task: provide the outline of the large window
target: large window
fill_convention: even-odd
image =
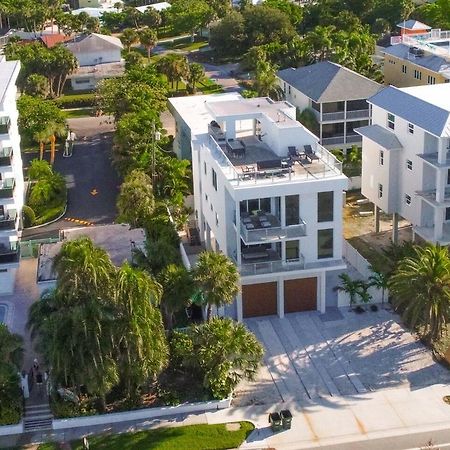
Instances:
[[[393,131],[395,128],[395,116],[393,114],[389,113],[387,115],[387,122],[388,128],[392,129]]]
[[[213,168],[212,171],[212,183],[215,190],[217,191],[217,174],[215,170]]]
[[[318,222],[324,222],[333,221],[333,204],[334,194],[332,190],[328,192],[318,192]]]
[[[333,258],[333,229],[325,229],[321,230],[318,230],[318,259],[329,258]]]
[[[299,195],[291,195],[285,197],[286,220],[286,226],[294,225],[298,225],[300,223],[299,204]]]
[[[271,198],[262,198],[260,199],[255,199],[245,200],[240,202],[240,209],[241,213],[257,214],[260,210],[267,213],[271,213]]]
[[[293,240],[291,241],[286,241],[286,260],[290,261],[291,260],[298,260],[300,256],[300,241],[298,240]]]
[[[448,221],[450,220],[450,209],[448,206],[445,211],[445,220]]]

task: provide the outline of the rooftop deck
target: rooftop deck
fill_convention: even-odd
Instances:
[[[312,149],[314,154],[313,158],[306,157],[301,160],[291,161],[286,148],[286,155],[281,158],[274,153],[267,144],[263,143],[254,136],[247,136],[239,137],[232,142],[216,141],[212,135],[207,135],[202,145],[205,149],[209,149],[221,167],[229,180],[234,184],[262,184],[282,182],[319,179],[329,177],[336,177],[342,175],[342,164],[329,152],[317,143]],[[296,150],[303,151],[303,146],[299,145]]]

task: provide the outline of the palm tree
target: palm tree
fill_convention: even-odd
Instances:
[[[115,301],[118,311],[115,321],[117,329],[115,333],[118,355],[120,379],[124,385],[129,398],[135,398],[139,386],[144,382],[158,375],[166,365],[168,361],[168,349],[160,312],[157,307],[161,298],[162,288],[155,280],[143,271],[133,268],[127,262],[117,271],[114,294]]]
[[[189,65],[187,59],[184,55],[174,54],[176,53],[170,53],[160,59],[157,64],[157,67],[160,72],[165,75],[170,83],[172,88],[174,87],[174,82],[176,82],[176,90],[178,90],[178,84],[183,78],[187,78],[189,74]]]
[[[140,44],[141,43],[147,50],[148,61],[150,61],[151,54],[151,50],[157,45],[158,40],[157,33],[153,30],[149,28],[145,28],[141,30],[138,32]]]
[[[198,363],[204,374],[204,385],[211,390],[214,398],[225,398],[229,396],[237,385],[242,379],[254,379],[262,359],[264,351],[262,346],[253,334],[242,323],[238,323],[228,318],[215,318],[210,321],[194,327],[192,331],[193,357]]]
[[[388,276],[384,272],[377,270],[372,266],[370,266],[370,271],[371,269],[372,274],[369,278],[369,285],[381,290],[382,292],[382,308],[384,305],[385,290],[388,288]]]
[[[415,255],[404,259],[399,262],[395,271],[388,283],[389,289],[393,296],[393,302],[396,307],[402,310],[402,315],[406,323],[413,328],[422,325],[424,326],[423,336],[430,342],[441,336],[450,318],[450,260],[447,248],[433,245],[428,245],[424,247],[415,247]]]
[[[361,290],[362,280],[354,280],[346,273],[341,273],[338,278],[341,280],[341,285],[334,287],[335,292],[336,291],[344,292],[349,295],[351,308],[356,302],[356,298],[360,295]]]
[[[211,320],[212,306],[220,307],[226,304],[232,303],[239,290],[240,277],[235,264],[223,254],[209,251],[205,251],[199,254],[197,265],[194,270],[194,280],[202,291],[208,306],[207,313],[207,320]]]
[[[10,332],[5,324],[0,324],[0,364],[9,364],[13,365],[18,370],[21,366],[23,358],[23,338],[16,334]]]
[[[193,63],[189,64],[189,73],[188,77],[189,89],[192,93],[196,93],[197,88],[196,84],[203,80],[204,76],[205,78],[205,73],[204,68],[201,64],[197,63]]]
[[[275,100],[279,100],[283,97],[283,92],[280,86],[278,86],[276,73],[278,68],[278,66],[272,64],[268,61],[264,59],[257,61],[255,77],[255,88],[259,96],[270,97]]]
[[[139,37],[137,33],[134,29],[130,28],[125,28],[127,29],[124,29],[121,36],[120,35],[120,39],[122,43],[125,47],[127,52],[129,52],[132,45],[137,43],[139,41]]]
[[[170,264],[160,272],[158,279],[163,288],[163,292],[161,302],[161,307],[164,313],[166,326],[170,331],[173,327],[173,317],[174,313],[179,311],[189,305],[191,296],[194,294],[194,285],[191,273],[182,266],[174,264]]]

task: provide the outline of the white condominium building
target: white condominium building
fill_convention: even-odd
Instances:
[[[20,219],[24,198],[24,186],[20,145],[20,138],[17,125],[18,113],[16,106],[17,89],[15,84],[20,70],[20,63],[16,61],[8,61],[2,60],[0,55],[0,294],[12,293],[14,287],[15,275],[19,262],[19,251],[18,232],[20,224]]]
[[[427,241],[446,245],[450,244],[450,84],[435,85],[404,88],[387,87],[368,100],[372,107],[372,125],[357,130],[363,137],[362,193],[376,205],[376,213],[380,209],[393,215],[394,228],[393,241],[397,238],[397,216],[402,216],[412,224],[414,232]]]
[[[339,161],[318,143],[318,138],[295,120],[295,107],[286,102],[275,102],[267,98],[244,99],[238,93],[169,99],[177,125],[176,148],[177,154],[192,155],[195,209],[200,237],[208,249],[222,252],[235,261],[241,276],[241,291],[233,305],[219,312],[240,320],[247,317],[278,314],[281,318],[285,313],[317,309],[324,312],[329,303],[327,290],[332,290],[332,283],[328,282],[333,271],[341,271],[345,266],[342,256],[342,220],[343,192],[347,187],[347,178],[343,175]]]

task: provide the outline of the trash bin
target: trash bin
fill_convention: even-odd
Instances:
[[[282,421],[282,428],[286,430],[291,428],[292,419],[292,415],[290,411],[288,410],[282,410],[280,413],[280,414]]]
[[[281,431],[282,427],[282,420],[280,415],[278,412],[274,412],[269,414],[269,422],[271,426],[272,431],[274,432]]]

